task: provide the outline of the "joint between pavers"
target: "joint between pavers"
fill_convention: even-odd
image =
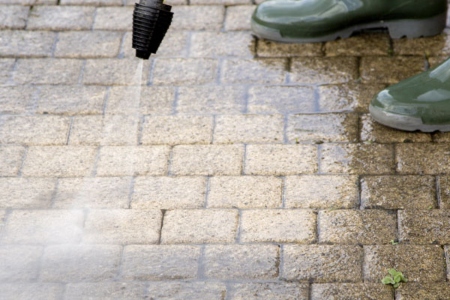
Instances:
[[[60,32],[56,32],[53,43],[51,49],[51,57],[54,58],[55,58],[55,53],[57,44],[59,41],[59,36]]]
[[[157,242],[157,245],[161,245],[162,237],[163,226],[164,226],[165,215],[167,211],[166,209],[161,209],[161,225],[159,231],[159,238]]]
[[[357,197],[358,197],[357,201],[357,205],[361,211],[362,210],[364,209],[362,202],[362,191],[361,182],[363,178],[362,177],[364,176],[358,175],[357,176]]]
[[[174,150],[174,146],[170,146],[169,155],[167,166],[167,176],[171,176],[173,175],[172,170]]]
[[[80,73],[78,79],[78,85],[83,85],[84,74],[86,65],[87,63],[86,59],[83,59],[82,66],[81,65]]]
[[[210,182],[211,176],[207,176],[206,179],[205,197],[204,200],[204,206],[203,206],[205,209],[208,208],[208,202],[210,191],[211,186],[210,188],[211,183]]]
[[[109,101],[109,99],[111,91],[111,86],[107,86],[109,87],[106,87],[105,93],[102,106],[102,115],[105,116],[106,114],[107,108]]]
[[[217,122],[217,115],[213,115],[212,118],[211,135],[210,140],[210,144],[214,144],[214,140],[216,128]]]
[[[247,158],[247,144],[243,144],[244,150],[243,149],[243,154],[241,170],[240,174],[241,176],[246,175],[245,173],[246,165],[245,165]]]
[[[117,272],[116,277],[115,275],[114,281],[120,281],[122,278],[123,274],[124,256],[124,249],[126,245],[121,245],[119,266]]]
[[[56,200],[56,196],[59,188],[60,178],[56,178],[56,179],[53,192],[52,191],[50,202],[50,208],[53,209],[55,205]]]
[[[25,150],[23,155],[20,167],[17,173],[17,177],[22,177],[23,173],[22,175],[23,169],[25,164],[29,149],[29,146],[27,145],[23,147],[25,148]]]
[[[282,176],[280,177],[282,181],[281,184],[281,208],[286,208],[286,176]]]
[[[97,6],[93,12],[92,19],[92,24],[90,30],[93,31],[94,29],[94,28],[96,21],[98,7]]]
[[[91,171],[91,177],[96,177],[97,173],[98,164],[100,157],[100,153],[102,146],[98,146],[96,151],[97,151]]]
[[[74,120],[73,122],[74,117],[73,116],[69,118],[70,122],[69,120],[69,128],[67,134],[66,142],[65,145],[69,145],[71,135],[73,124]]]
[[[137,126],[137,145],[142,145],[143,128],[144,126],[145,120],[145,116],[143,115],[142,114],[139,118]]]
[[[128,209],[131,209],[132,202],[133,198],[135,182],[136,176],[131,176],[129,184],[128,202]]]
[[[247,85],[244,89],[244,94],[243,99],[244,97],[244,103],[243,107],[241,111],[242,114],[248,114],[249,104],[250,93],[250,89],[251,87]]]
[[[289,144],[289,140],[287,135],[288,127],[288,122],[289,118],[288,115],[284,115],[283,118],[283,143],[285,144]]]
[[[197,275],[197,279],[200,280],[205,280],[205,245],[201,245],[200,250],[200,255],[198,263]]]
[[[129,34],[130,33],[126,32],[124,33],[123,33],[120,44],[119,51],[118,55],[116,57],[120,59],[124,58],[124,52],[125,42],[127,34]],[[125,1],[127,0],[123,0]]]
[[[175,87],[174,90],[172,105],[172,108],[171,115],[177,115],[178,111],[179,93],[179,87]]]
[[[155,66],[158,59],[159,58],[153,58],[155,59],[151,60],[150,67],[148,71],[147,70],[148,74],[146,86],[152,86],[153,84],[153,78]]]
[[[441,192],[440,176],[435,176],[435,192],[436,202],[437,208],[442,209],[443,209],[442,205]]]
[[[215,81],[217,85],[221,86],[222,80],[222,74],[223,66],[225,62],[225,59],[221,58],[219,58],[218,61],[218,65],[216,75],[216,79]]]

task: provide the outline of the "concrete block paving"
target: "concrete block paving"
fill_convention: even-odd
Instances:
[[[450,53],[449,29],[437,37],[411,40],[391,40],[386,32],[366,33],[348,39],[316,44],[283,44],[262,40],[252,36],[249,19],[259,0],[167,0],[176,15],[158,53],[145,62],[135,58],[131,43],[133,0],[0,0],[0,299],[120,299],[291,300],[352,299],[407,300],[450,299],[450,133],[408,133],[389,129],[372,121],[367,107],[376,91],[439,63]],[[380,283],[390,267],[402,272],[409,279],[396,290]]]

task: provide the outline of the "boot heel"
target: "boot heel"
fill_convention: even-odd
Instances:
[[[431,18],[419,20],[405,20],[386,22],[386,27],[388,28],[391,38],[398,39],[403,37],[410,38],[415,38],[432,36],[440,34],[444,29],[446,25],[446,13],[439,15]]]

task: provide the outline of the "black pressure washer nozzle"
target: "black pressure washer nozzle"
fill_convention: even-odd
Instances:
[[[171,23],[174,14],[170,11],[172,7],[168,5],[163,4],[163,0],[140,0],[140,3],[136,3],[133,15],[133,31],[132,46],[136,51],[136,57],[144,59],[149,59],[151,53],[156,53]]]

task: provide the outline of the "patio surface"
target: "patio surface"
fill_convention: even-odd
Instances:
[[[145,62],[135,58],[131,43],[133,0],[0,0],[0,299],[329,299],[450,299],[450,133],[408,133],[389,129],[373,122],[367,111],[372,96],[384,87],[439,63],[450,54],[449,32],[437,37],[413,40],[390,40],[386,33],[367,33],[350,39],[320,44],[289,45],[257,40],[250,33],[249,18],[255,5],[246,0],[173,0],[174,21],[158,53]],[[409,281],[396,290],[380,283],[390,267],[403,272]]]

